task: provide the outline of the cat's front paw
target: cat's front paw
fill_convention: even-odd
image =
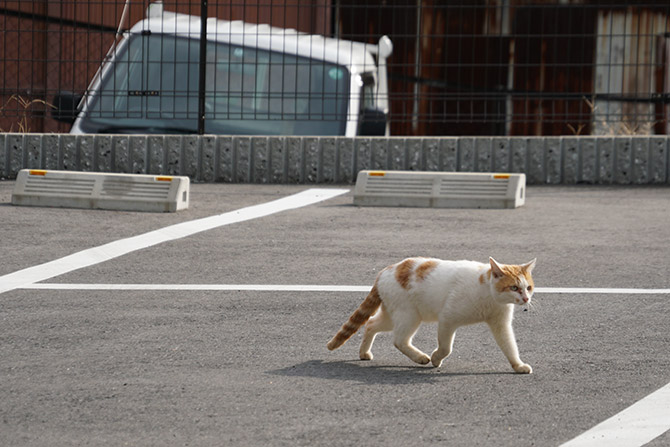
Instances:
[[[532,368],[531,366],[527,364],[522,363],[517,365],[513,365],[514,371],[520,374],[531,374],[532,372]]]
[[[359,355],[360,359],[363,360],[372,360],[373,358],[373,354],[369,351],[367,352],[360,352]]]
[[[430,363],[431,359],[428,355],[424,354],[415,359],[415,362],[422,365],[426,365],[426,364]]]

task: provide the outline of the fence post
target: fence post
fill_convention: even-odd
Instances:
[[[208,7],[207,0],[201,0],[201,26],[200,35],[199,58],[199,72],[198,95],[198,134],[202,136],[205,132],[205,91],[206,69],[207,29],[207,21]]]

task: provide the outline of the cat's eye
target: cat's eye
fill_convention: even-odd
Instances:
[[[528,286],[527,289],[529,291],[533,290],[532,289],[532,286]]]
[[[519,287],[515,285],[511,286],[510,285],[510,290],[515,291],[515,292],[519,290]]]

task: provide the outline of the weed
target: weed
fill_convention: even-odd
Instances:
[[[13,94],[0,109],[0,113],[4,111],[7,106],[12,102],[15,102],[22,109],[22,113],[19,115],[19,119],[17,123],[18,128],[17,131],[21,133],[26,133],[30,132],[29,121],[29,112],[35,104],[39,104],[55,109],[55,106],[41,99],[35,99],[29,100],[17,94]],[[8,132],[14,132],[14,124],[12,124]],[[0,128],[1,133],[6,130]]]
[[[623,136],[644,135],[649,135],[653,133],[653,128],[659,121],[650,121],[643,116],[632,116],[621,113],[621,110],[613,114],[620,117],[616,120],[605,119],[602,114],[598,114],[598,107],[595,103],[595,100],[590,100],[587,98],[582,98],[590,110],[591,114],[594,118],[594,127],[597,125],[599,135]],[[568,123],[567,126],[574,135],[581,135],[587,124],[580,124],[576,127]]]

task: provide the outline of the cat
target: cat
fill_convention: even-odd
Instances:
[[[376,334],[385,331],[393,331],[394,345],[404,354],[418,364],[429,364],[439,367],[452,351],[455,333],[459,327],[481,322],[487,323],[498,345],[516,373],[532,374],[532,367],[521,360],[512,327],[514,305],[529,305],[534,291],[534,283],[531,275],[536,259],[522,265],[504,265],[489,257],[489,264],[472,261],[449,261],[431,258],[414,258],[406,259],[382,270],[366,298],[334,337],[326,344],[329,350],[336,349],[346,342],[357,330],[367,322],[359,353],[362,360],[371,360],[373,356],[371,350]],[[412,345],[412,339],[422,321],[438,323],[438,346],[430,357]]]

